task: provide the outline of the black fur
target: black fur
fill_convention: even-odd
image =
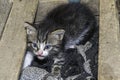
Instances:
[[[69,49],[69,46],[72,45],[78,45],[82,44],[84,45],[87,41],[91,40],[93,44],[94,42],[94,41],[90,39],[92,38],[97,26],[96,25],[96,20],[93,14],[89,9],[89,8],[84,5],[83,5],[79,3],[70,3],[68,4],[64,4],[57,7],[48,13],[44,20],[38,24],[34,23],[35,26],[38,30],[38,39],[40,40],[42,35],[42,37],[48,36],[44,34],[46,34],[47,31],[49,33],[58,29],[64,29],[65,31],[65,33],[61,48],[63,53],[64,53],[63,57],[65,58],[65,62],[62,67],[61,72],[61,74],[63,78],[68,78],[66,77],[70,76],[82,73],[80,74],[84,76],[80,76],[75,80],[85,80],[86,76],[88,76],[88,74],[83,73],[84,71],[83,66],[84,60],[82,56],[78,53],[76,49]],[[41,65],[41,62],[37,63],[40,68],[43,68],[50,72],[51,71],[50,69],[53,63],[53,59],[49,57],[47,57],[45,63],[46,64],[42,64],[44,63],[44,59]],[[88,54],[88,59],[92,59],[93,63],[90,64],[95,65],[98,63],[94,63],[95,56],[98,54],[95,52],[89,51]],[[69,67],[73,67],[70,70],[69,69],[68,71]],[[97,72],[96,71],[95,77],[97,76]],[[35,67],[36,63],[33,64]],[[92,68],[94,72],[95,69]],[[99,43],[95,43],[95,45],[97,44]],[[96,46],[93,47],[93,48],[94,49]],[[98,66],[94,67],[97,68],[97,67]]]
[[[90,10],[89,9],[89,8],[79,3],[68,3],[70,4],[65,4],[61,5],[54,9],[52,11],[48,13],[46,17],[41,23],[36,26],[37,27],[39,31],[38,35],[40,34],[42,36],[47,36],[45,35],[44,35],[47,31],[50,32],[54,31],[58,29],[64,29],[65,31],[64,41],[65,46],[64,47],[65,49],[69,48],[70,45],[74,45],[85,44],[87,40],[88,41],[91,38],[94,32],[94,28],[96,27],[96,20],[94,16]]]

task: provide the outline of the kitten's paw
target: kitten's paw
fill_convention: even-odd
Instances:
[[[84,64],[84,68],[87,73],[92,75],[91,69],[90,66],[90,60],[87,60]]]

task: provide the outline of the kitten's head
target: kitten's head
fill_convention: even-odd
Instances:
[[[43,33],[39,30],[38,30],[34,27],[28,24],[27,25],[26,27],[27,31],[27,36],[29,43],[28,41],[28,46],[31,47],[31,48],[33,52],[38,58],[39,59],[43,59],[51,55],[57,55],[59,52],[61,48],[62,39],[63,39],[65,31],[62,29],[60,29],[50,32],[47,31]]]

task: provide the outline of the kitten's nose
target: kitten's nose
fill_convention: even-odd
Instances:
[[[43,53],[42,49],[41,51],[40,49],[38,52],[38,55],[42,55]]]

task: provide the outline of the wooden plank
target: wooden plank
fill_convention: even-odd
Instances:
[[[0,0],[0,39],[2,35],[2,33],[4,29],[5,24],[9,15],[10,9],[11,11],[12,4],[13,3],[8,0]]]
[[[119,13],[120,15],[120,0],[116,0],[116,5]]]
[[[68,0],[38,0],[41,2],[68,2]]]
[[[119,19],[119,25],[120,23],[120,0],[116,0],[116,5],[118,6],[116,6],[118,11]]]
[[[14,0],[13,6],[7,22],[5,28],[3,35],[0,42],[0,66],[1,64],[0,69],[0,80],[18,80],[19,73],[21,65],[25,50],[26,46],[26,35],[24,27],[24,22],[27,21],[32,22],[34,18],[35,13],[38,2],[38,0],[21,0],[23,1],[18,0]]]
[[[99,80],[120,80],[120,46],[119,41],[120,43],[119,37],[120,33],[119,35],[119,23],[116,9],[115,0],[100,0],[100,34],[99,49],[99,74],[98,76]]]
[[[99,15],[99,1],[101,0],[80,0],[82,4],[83,2],[85,4],[93,11],[94,15]]]
[[[37,13],[36,17],[37,16],[35,21],[37,21],[35,22],[43,20],[47,13],[53,9],[55,7],[64,3],[68,3],[68,0],[48,0],[50,1],[46,0],[39,0],[39,4]]]

